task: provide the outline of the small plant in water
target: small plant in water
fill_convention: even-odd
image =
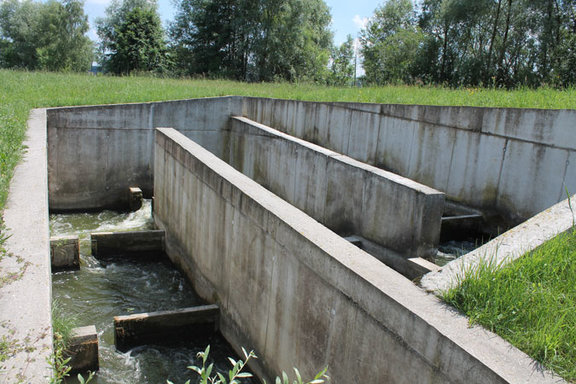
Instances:
[[[245,360],[235,360],[229,357],[232,367],[228,372],[228,378],[223,374],[218,372],[212,376],[213,364],[206,366],[210,350],[209,344],[204,352],[198,352],[198,357],[202,359],[202,367],[192,366],[187,367],[196,372],[200,377],[199,384],[240,384],[239,379],[254,377],[250,372],[242,372],[249,360],[258,358],[253,351],[248,352],[242,347]],[[315,376],[313,380],[306,382],[303,381],[298,370],[294,368],[296,379],[291,383],[286,373],[282,372],[282,378],[276,376],[275,384],[320,384],[330,379],[326,374],[327,368],[325,368]],[[173,384],[171,381],[167,380],[167,384]],[[184,384],[191,384],[189,380]]]

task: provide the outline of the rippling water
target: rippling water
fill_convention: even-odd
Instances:
[[[89,234],[93,232],[143,230],[153,228],[150,200],[146,202],[139,211],[126,214],[111,212],[50,215],[51,236],[78,235],[80,240],[81,267],[79,271],[57,273],[53,275],[53,297],[68,312],[77,316],[79,326],[95,325],[99,335],[99,347],[100,369],[93,382],[103,384],[166,383],[167,379],[179,384],[191,378],[194,384],[197,375],[185,367],[192,364],[200,365],[195,354],[205,349],[206,345],[183,345],[176,347],[144,346],[136,348],[126,353],[116,351],[114,341],[113,316],[181,308],[203,304],[183,276],[168,262],[116,260],[112,262],[101,263],[90,255],[91,251]],[[228,369],[227,356],[233,356],[233,352],[220,335],[214,335],[208,341],[211,345],[211,354],[218,369]]]

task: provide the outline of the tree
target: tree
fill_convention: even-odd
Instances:
[[[49,1],[44,3],[38,1],[26,0],[21,2],[17,0],[7,0],[0,3],[0,66],[14,68],[39,69],[56,71],[61,70],[77,71],[88,70],[92,61],[93,53],[92,43],[85,34],[88,30],[88,22],[83,10],[83,2],[78,0]]]
[[[348,35],[347,40],[338,47],[334,46],[332,50],[330,61],[331,61],[330,68],[330,74],[328,80],[329,84],[334,85],[349,85],[354,81],[355,65],[355,50],[353,36]]]
[[[293,81],[305,79],[317,80],[325,77],[331,43],[331,34],[328,28],[331,18],[327,7],[323,0],[180,0],[175,22],[170,27],[172,46],[181,65],[185,66],[189,74],[203,74],[211,76],[264,81],[278,79]]]
[[[259,7],[259,2],[255,0],[242,0],[238,1],[226,0],[183,0],[178,3],[178,8],[175,20],[170,27],[169,33],[178,65],[184,68],[186,74],[203,74],[212,76],[233,78],[239,80],[247,79],[249,72],[249,61],[257,31]]]
[[[425,38],[416,24],[413,6],[410,0],[390,0],[383,6],[377,9],[365,28],[361,33],[362,54],[364,59],[364,67],[366,74],[366,79],[369,83],[382,84],[398,81],[413,82],[412,66],[416,60],[419,49]]]
[[[82,1],[70,0],[63,0],[62,2],[50,1],[45,4],[42,18],[40,25],[41,36],[39,36],[40,46],[37,51],[40,68],[52,71],[60,71],[89,70],[94,54],[93,42],[85,35],[89,29],[87,17],[84,13]]]
[[[167,54],[164,33],[158,13],[156,1],[146,0],[113,0],[111,4],[107,9],[105,18],[97,20],[97,33],[101,39],[100,50],[101,60],[106,70],[116,74],[128,74],[134,71],[144,71],[161,72],[166,70],[167,62]]]

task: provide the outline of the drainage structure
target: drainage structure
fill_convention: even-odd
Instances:
[[[566,189],[576,191],[576,136],[571,132],[576,112],[536,110],[309,102],[239,97],[226,97],[170,102],[51,109],[33,112],[29,134],[39,146],[29,145],[28,161],[45,172],[41,184],[27,180],[39,189],[37,199],[47,199],[53,212],[126,208],[129,187],[140,187],[145,197],[154,195],[155,222],[166,232],[166,249],[169,256],[185,273],[203,299],[220,307],[220,330],[235,348],[254,349],[261,358],[250,368],[266,379],[296,366],[308,377],[328,365],[333,382],[398,382],[447,383],[562,382],[537,367],[532,360],[496,336],[477,327],[469,328],[466,319],[454,313],[409,279],[436,268],[428,262],[450,220],[467,220],[481,234],[496,235],[563,200]],[[26,258],[27,250],[11,242],[12,249]],[[6,220],[15,234],[25,230]],[[1,303],[3,308],[16,309],[11,303]],[[38,243],[39,254],[48,244]],[[400,227],[409,232],[394,233]],[[18,174],[13,187],[18,188]]]

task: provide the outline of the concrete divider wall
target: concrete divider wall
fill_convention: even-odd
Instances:
[[[444,195],[440,192],[402,177],[355,160],[241,117],[233,117],[230,124],[229,155],[229,164],[342,236],[359,235],[408,257],[435,257],[440,234],[441,219],[444,208]]]
[[[253,98],[244,98],[244,116],[287,133],[313,142],[333,150],[399,174],[445,192],[450,199],[502,215],[512,225],[532,216],[565,198],[565,185],[573,194],[576,189],[576,110],[548,110],[398,105],[347,103],[325,103]]]
[[[57,211],[98,209],[124,207],[127,203],[129,187],[138,186],[149,196],[153,188],[153,158],[154,126],[173,126],[215,153],[222,152],[221,131],[227,127],[229,116],[240,111],[242,98],[224,97],[151,103],[59,108],[49,109],[47,113],[48,125],[48,156],[50,209]]]
[[[295,365],[308,378],[327,365],[334,383],[501,383],[510,382],[537,383],[556,382],[550,375],[538,371],[533,361],[501,339],[477,327],[470,328],[466,319],[444,308],[435,297],[425,293],[408,280],[345,240],[174,130],[159,129],[156,138],[155,171],[155,220],[166,233],[166,253],[190,276],[199,295],[221,307],[221,331],[235,347],[253,348],[260,357],[252,368],[267,379],[283,370],[290,373]]]

